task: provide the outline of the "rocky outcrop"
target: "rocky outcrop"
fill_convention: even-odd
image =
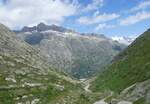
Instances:
[[[150,79],[148,80],[147,80],[143,82],[137,83],[128,88],[123,91],[122,92],[120,96],[120,97],[129,101],[136,102],[138,102],[138,100],[143,99],[143,102],[141,103],[145,104],[149,104],[150,102]]]

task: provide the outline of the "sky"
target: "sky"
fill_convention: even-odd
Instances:
[[[149,28],[150,28],[150,0],[0,0],[0,23],[2,23],[6,25],[12,29],[20,29],[24,26],[32,26],[37,24],[41,22],[43,22],[47,24],[54,24],[62,26],[84,33],[93,33],[103,34],[109,37],[118,36],[137,36],[141,34]]]

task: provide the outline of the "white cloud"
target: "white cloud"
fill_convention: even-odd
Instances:
[[[131,25],[142,21],[150,18],[150,12],[149,12],[141,11],[143,12],[138,12],[137,14],[130,16],[124,19],[120,20],[120,25]]]
[[[111,25],[104,23],[103,24],[99,24],[95,29],[97,31],[102,30],[100,29],[105,29],[117,27],[115,25]]]
[[[85,12],[91,11],[92,10],[96,10],[101,7],[103,6],[103,4],[104,0],[92,0],[92,3],[88,4],[85,8],[84,7],[82,11]]]
[[[7,4],[0,7],[0,22],[5,24],[12,28],[20,27],[20,26],[36,24],[40,22],[57,23],[61,23],[63,22],[65,17],[74,15],[76,12],[78,7],[78,3],[77,0],[10,0]]]
[[[130,10],[132,12],[145,9],[149,7],[150,7],[150,0],[146,0],[142,2],[138,5]]]
[[[101,14],[100,14],[96,12],[97,13],[93,13],[95,14],[91,17],[84,16],[79,18],[77,21],[79,23],[84,25],[88,25],[95,24],[108,21],[118,18],[120,15],[114,13],[110,14],[105,14],[107,13]]]

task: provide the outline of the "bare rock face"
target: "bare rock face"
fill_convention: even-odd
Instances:
[[[88,77],[88,76],[92,75],[97,71],[102,68],[106,65],[111,62],[112,58],[124,48],[125,46],[109,39],[102,35],[94,34],[82,34],[66,29],[65,28],[53,25],[48,26],[43,23],[40,23],[40,24],[35,27],[37,27],[36,31],[30,31],[26,32],[22,31],[18,34],[18,38],[19,37],[35,47],[39,48],[40,52],[45,55],[49,59],[49,63],[53,65],[52,66],[61,71],[64,71],[78,78]]]
[[[136,83],[131,86],[130,86],[122,91],[115,99],[111,99],[111,103],[114,104],[149,104],[150,102],[150,79],[147,80],[142,82],[140,82]]]

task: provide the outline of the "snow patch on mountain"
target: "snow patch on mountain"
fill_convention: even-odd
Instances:
[[[113,39],[111,40],[117,41],[122,44],[129,45],[136,39],[136,36],[127,36],[129,37],[121,36],[115,36],[111,38]]]

